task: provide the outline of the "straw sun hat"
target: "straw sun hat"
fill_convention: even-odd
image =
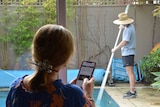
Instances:
[[[126,15],[123,11],[122,13],[118,14],[118,17],[119,19],[113,21],[114,24],[120,25],[124,25],[129,24],[133,22],[134,22],[134,20],[128,17],[127,14]]]

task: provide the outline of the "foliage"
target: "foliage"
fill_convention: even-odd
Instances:
[[[0,68],[4,69],[8,68],[9,58],[8,59],[9,52],[8,54],[9,45],[7,41],[7,37],[9,36],[9,31],[13,28],[11,28],[9,23],[13,21],[10,21],[14,18],[12,17],[7,17],[9,16],[13,13],[9,12],[11,13],[8,13],[8,9],[6,5],[4,5],[2,10],[0,11],[2,14],[0,20],[0,50],[1,48],[0,55],[0,63],[1,61],[0,66]],[[4,0],[4,4],[8,3],[8,0]]]
[[[153,16],[159,16],[160,14],[160,6],[156,6],[156,9],[153,10]]]
[[[151,73],[157,77],[153,80],[157,81],[153,83],[150,85],[154,87],[152,88],[155,88],[159,90],[160,90],[160,72],[153,72]]]
[[[30,48],[33,36],[35,31],[40,25],[40,23],[41,23],[39,18],[40,14],[34,7],[30,6],[20,6],[22,7],[18,7],[14,14],[10,15],[6,15],[4,18],[6,19],[6,17],[14,17],[11,19],[12,23],[8,23],[10,24],[6,27],[10,26],[12,28],[4,31],[6,32],[5,35],[3,36],[3,40],[6,41],[7,41],[12,44],[12,48],[15,52],[17,56],[21,55],[22,54],[27,50]]]
[[[155,75],[152,74],[152,72],[160,72],[160,59],[159,61],[160,57],[160,49],[158,49],[156,50],[148,55],[149,56],[144,56],[141,60],[141,66],[140,64],[141,68],[142,73],[143,71],[145,82],[150,84],[156,81],[154,81]]]
[[[21,0],[18,5],[15,6],[13,0],[13,5],[11,1],[10,0],[6,0],[2,1],[4,2],[3,10],[0,11],[1,18],[0,21],[0,44],[5,43],[5,47],[1,50],[3,51],[6,49],[6,53],[7,53],[7,49],[13,49],[13,50],[18,58],[20,56],[30,49],[33,37],[37,29],[41,26],[45,24],[51,23],[55,24],[56,22],[56,0],[45,0],[41,3],[43,4],[38,6],[34,5],[37,4],[37,0]],[[66,2],[69,7],[66,8],[67,12],[68,20],[71,16],[72,18],[74,15],[73,2],[76,0],[66,0]],[[15,8],[10,8],[13,6]],[[3,59],[2,62],[5,62]],[[9,65],[7,62],[6,65]],[[11,48],[10,46],[11,43]]]
[[[56,16],[55,10],[55,8],[53,8],[53,4],[55,6],[54,0],[48,0],[51,2],[46,2],[45,4],[44,11],[42,11],[33,4],[37,1],[35,0],[22,0],[20,4],[21,5],[14,8],[16,8],[15,11],[9,10],[7,3],[6,4],[4,8],[5,12],[4,14],[3,12],[3,18],[0,20],[3,24],[4,32],[5,33],[1,34],[0,39],[1,41],[5,41],[12,44],[12,48],[15,52],[18,57],[30,49],[32,41],[34,34],[39,27],[44,24],[49,23],[55,23]],[[52,2],[54,3],[51,3]],[[49,17],[50,16],[52,17]]]
[[[33,36],[38,27],[41,25],[40,15],[41,15],[39,11],[37,11],[35,7],[29,6],[25,7],[27,6],[23,6],[18,8],[16,14],[17,12],[16,16],[18,17],[15,18],[16,22],[13,28],[11,33],[13,34],[9,34],[12,36],[9,36],[9,41],[12,43],[13,47],[13,48],[18,56],[22,54],[30,48],[32,42]]]
[[[67,20],[70,22],[71,19],[72,21],[74,16],[75,17],[76,10],[75,12],[76,8],[75,10],[76,7],[72,6],[78,1],[74,0],[66,0],[67,3],[66,4],[67,9],[66,7]],[[70,27],[70,24],[67,24],[67,27]]]
[[[46,24],[51,23],[56,23],[56,0],[44,0],[43,4],[42,5],[44,8],[44,13],[43,13],[45,18],[44,19]]]

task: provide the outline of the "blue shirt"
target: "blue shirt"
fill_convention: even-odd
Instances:
[[[127,44],[121,48],[121,52],[122,56],[135,55],[136,51],[135,53],[136,43],[136,36],[135,29],[133,25],[134,24],[130,24],[127,28],[126,26],[123,32],[122,40],[128,41],[127,42]]]
[[[70,84],[68,84],[64,85],[61,80],[57,80],[55,81],[51,84],[47,86],[47,90],[43,92],[35,93],[29,92],[24,89],[23,84],[22,82],[23,78],[18,78],[13,84],[12,82],[11,88],[8,94],[6,101],[6,107],[86,107],[86,100],[84,97],[84,95],[80,87],[76,85]]]

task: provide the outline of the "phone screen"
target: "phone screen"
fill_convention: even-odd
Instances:
[[[90,79],[93,75],[93,74],[96,64],[95,62],[87,61],[83,61],[80,68],[78,75],[76,84],[80,86],[81,87],[82,87],[83,79],[86,78]]]

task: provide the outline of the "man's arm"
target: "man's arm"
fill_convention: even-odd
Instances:
[[[127,41],[124,40],[122,41],[114,48],[112,50],[113,53],[119,49],[127,44]]]

